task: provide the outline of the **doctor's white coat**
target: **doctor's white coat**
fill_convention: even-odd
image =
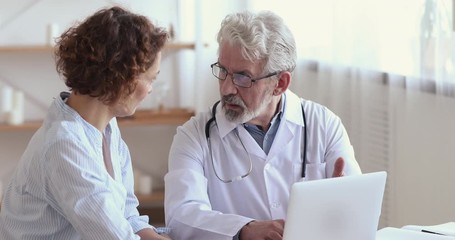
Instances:
[[[345,175],[361,174],[360,169],[354,155],[353,149],[346,131],[339,118],[324,106],[302,99],[288,90],[281,122],[268,155],[261,148],[244,127],[240,124],[229,122],[224,116],[219,105],[216,112],[216,123],[212,123],[209,129],[213,159],[210,153],[205,133],[205,125],[212,116],[211,111],[198,114],[178,129],[171,147],[169,158],[169,171],[165,177],[165,201],[166,223],[171,229],[171,238],[176,239],[219,240],[230,239],[247,223],[253,220],[262,220],[285,219],[291,186],[294,182],[301,181],[304,123],[301,109],[303,104],[306,117],[308,140],[307,153],[306,180],[326,178],[332,175],[334,162],[339,156],[345,159]],[[253,165],[252,172],[244,179],[225,184],[216,177],[215,170],[222,179],[229,179],[245,174],[249,169],[250,157]]]

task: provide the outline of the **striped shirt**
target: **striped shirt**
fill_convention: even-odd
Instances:
[[[102,140],[103,134],[85,120],[75,111],[64,103],[68,93],[63,93],[54,100],[42,125],[31,139],[25,151],[9,184],[5,190],[0,213],[0,240],[19,239],[49,240],[54,239],[140,239],[135,233],[144,228],[154,228],[149,225],[147,216],[140,216],[137,209],[138,201],[133,192],[133,175],[129,150],[121,137],[115,118],[111,120],[106,129],[110,132],[110,150],[115,179],[111,177],[107,171],[103,161]]]

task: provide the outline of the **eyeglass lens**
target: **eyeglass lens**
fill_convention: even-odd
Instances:
[[[238,86],[245,87],[250,87],[252,84],[251,78],[248,76],[241,74],[237,73],[233,73],[232,75],[233,83]],[[213,65],[212,68],[212,72],[214,76],[221,80],[225,80],[229,74],[228,74],[227,70],[219,66],[215,65]]]

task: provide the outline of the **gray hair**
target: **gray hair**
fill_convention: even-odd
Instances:
[[[295,40],[291,31],[285,24],[281,17],[269,11],[262,11],[256,14],[246,11],[244,12],[231,14],[225,17],[221,24],[221,28],[218,34],[217,39],[219,45],[225,42],[240,47],[241,51],[243,57],[251,61],[260,60],[265,60],[264,72],[270,72],[286,70],[292,72],[296,65],[296,60],[297,56]]]

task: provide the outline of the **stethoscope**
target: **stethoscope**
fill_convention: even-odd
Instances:
[[[212,108],[212,116],[205,125],[205,134],[209,150],[212,163],[213,170],[217,178],[224,183],[228,183],[240,180],[246,177],[251,173],[252,169],[252,161],[250,156],[246,148],[238,134],[238,131],[236,131],[236,134],[239,139],[241,144],[248,156],[249,160],[249,168],[246,173],[231,179],[225,179],[219,176],[214,163],[213,155],[211,146],[210,135],[210,129],[213,121],[217,126],[216,117],[216,108],[221,101],[217,101]],[[302,104],[302,113],[304,125],[304,137],[303,135],[304,140],[302,144],[303,146],[303,150],[301,154],[302,164],[302,172],[301,174],[302,178],[305,178],[306,166],[307,139],[307,130],[306,119],[304,109]]]

